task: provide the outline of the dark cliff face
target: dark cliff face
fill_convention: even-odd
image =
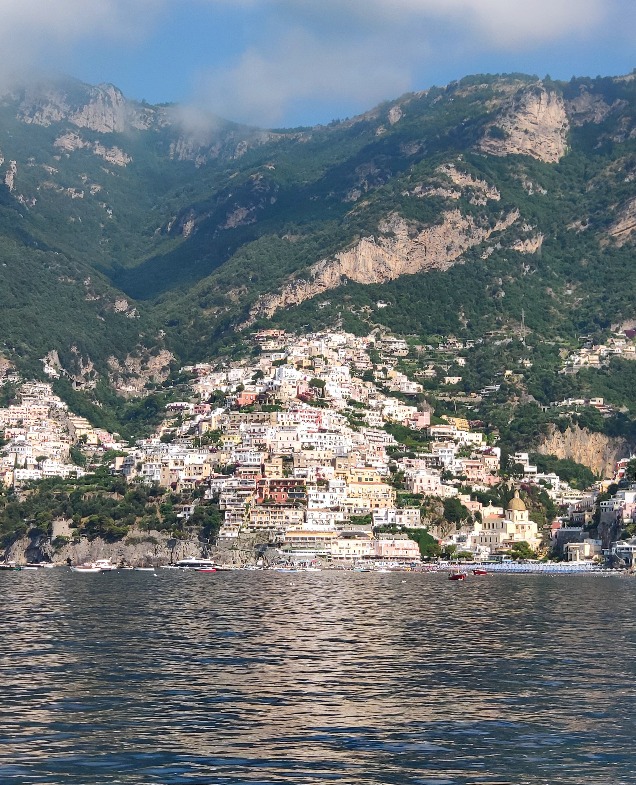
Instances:
[[[516,318],[523,299],[529,329],[548,333],[588,330],[607,319],[607,304],[626,318],[634,316],[631,298],[621,295],[633,285],[628,257],[632,246],[636,123],[633,79],[579,79],[565,85],[517,75],[508,77],[475,76],[448,86],[405,96],[348,121],[315,128],[274,131],[249,128],[214,118],[195,118],[178,108],[130,102],[112,85],[89,86],[76,82],[32,85],[0,99],[0,277],[2,284],[0,328],[7,337],[4,354],[25,364],[56,350],[63,362],[71,347],[102,376],[111,355],[120,360],[140,349],[167,348],[184,359],[208,354],[238,325],[272,319],[293,327],[346,320],[355,330],[380,322],[397,331],[423,334],[468,331],[475,337]],[[378,299],[400,302],[401,308],[373,312]],[[116,306],[123,296],[128,304],[124,311]],[[14,307],[25,317],[8,318]]]
[[[602,540],[602,549],[608,549],[612,543],[620,539],[620,537],[623,527],[621,523],[615,520],[611,521],[601,521],[597,528],[597,539]]]

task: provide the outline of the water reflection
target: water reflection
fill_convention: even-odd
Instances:
[[[115,573],[81,576],[59,569],[43,573],[0,573],[5,623],[0,656],[0,780],[3,784],[200,783],[426,783],[633,783],[632,762],[635,619],[630,607],[632,582],[617,578],[496,575],[457,584],[439,575],[307,573]]]

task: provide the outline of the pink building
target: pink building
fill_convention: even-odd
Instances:
[[[404,535],[397,534],[384,537],[380,534],[380,539],[374,541],[374,551],[377,558],[389,560],[420,561],[420,553],[418,544]]]
[[[413,416],[408,419],[408,425],[413,429],[419,430],[429,427],[431,418],[430,416],[430,412],[426,411],[427,412],[417,412],[417,414]]]

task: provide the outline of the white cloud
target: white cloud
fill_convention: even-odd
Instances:
[[[634,36],[634,0],[2,0],[0,7],[0,81],[6,85],[7,75],[43,66],[65,71],[72,64],[75,47],[90,48],[91,42],[121,44],[133,51],[152,41],[155,28],[187,10],[218,8],[225,23],[243,25],[240,30],[228,29],[226,39],[244,47],[224,64],[209,68],[201,62],[193,103],[205,112],[268,126],[288,120],[295,106],[321,105],[334,107],[333,112],[348,114],[427,83],[426,75],[445,62],[447,74],[453,67],[470,70],[471,58],[504,56],[514,64],[516,54],[535,53],[543,46],[575,45],[593,47],[598,35]],[[179,59],[179,50],[166,57],[166,73],[171,68],[171,58]],[[255,30],[253,20],[258,18],[260,26]],[[204,125],[197,116],[195,126]]]
[[[23,74],[28,71],[51,66],[58,68],[63,67],[68,49],[76,44],[92,40],[109,40],[134,44],[143,40],[152,31],[152,23],[158,12],[167,8],[167,0],[2,0],[0,7],[0,78],[7,80],[9,74]]]
[[[279,124],[292,103],[310,100],[317,103],[329,102],[333,105],[354,100],[356,104],[369,108],[379,97],[392,97],[407,90],[410,83],[409,70],[400,57],[386,58],[386,52],[380,57],[380,49],[386,47],[386,42],[376,39],[352,40],[347,43],[321,39],[300,28],[284,32],[273,48],[253,49],[247,51],[233,67],[208,72],[201,77],[198,92],[199,98],[221,115],[247,123],[273,125]]]
[[[298,4],[291,0],[283,0],[291,13],[316,4],[327,14],[342,13],[344,5],[346,13],[354,13],[363,24],[379,24],[397,27],[406,27],[434,21],[445,21],[462,30],[469,30],[473,36],[506,46],[550,41],[563,36],[593,31],[615,4],[615,0],[353,0],[343,4],[337,0],[311,0]]]
[[[261,124],[279,123],[297,101],[341,101],[356,107],[367,107],[417,86],[413,75],[438,61],[467,53],[525,51],[549,42],[594,34],[611,10],[626,0],[441,0],[260,0],[260,11],[269,11],[269,22],[261,37],[231,66],[210,71],[199,79],[198,100],[209,105],[211,110],[231,118]],[[259,0],[246,0],[256,5]]]
[[[604,18],[607,11],[612,4],[612,0],[540,0],[513,2],[504,0],[431,0],[431,4],[443,12],[443,7],[452,7],[457,14],[464,15],[469,25],[473,21],[476,27],[488,41],[506,49],[519,46],[523,48],[556,40],[565,36],[569,37],[589,34],[594,31]]]

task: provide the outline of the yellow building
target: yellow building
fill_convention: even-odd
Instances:
[[[456,429],[462,431],[469,431],[470,429],[469,423],[467,419],[463,418],[453,417],[447,415],[443,415],[442,418],[450,424],[455,426]]]
[[[485,515],[482,524],[482,529],[476,539],[476,544],[487,548],[492,552],[509,549],[515,543],[526,541],[532,549],[536,549],[541,543],[537,524],[529,518],[529,514],[525,504],[516,490],[514,497],[510,502],[503,515]]]

